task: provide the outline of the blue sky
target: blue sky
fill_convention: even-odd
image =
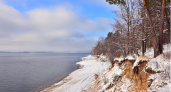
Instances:
[[[13,7],[19,11],[23,13],[24,13],[33,9],[40,8],[53,8],[59,5],[71,4],[71,5],[76,7],[74,8],[80,8],[77,10],[80,10],[81,14],[88,16],[92,18],[99,17],[106,17],[112,19],[113,15],[111,13],[114,8],[112,6],[114,5],[108,5],[109,4],[105,2],[105,0],[101,0],[101,2],[103,1],[104,5],[98,3],[98,0],[93,1],[89,0],[3,0],[5,3],[6,4]],[[107,4],[108,6],[104,6]]]
[[[107,32],[112,31],[112,29],[110,25],[113,21],[114,13],[113,15],[112,11],[118,8],[116,6],[110,5],[103,0],[47,0],[0,0],[0,12],[2,13],[0,16],[0,51],[43,51],[66,52],[90,52],[91,48],[95,45],[98,38],[102,36],[106,36]]]

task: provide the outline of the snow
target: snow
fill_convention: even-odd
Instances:
[[[114,61],[119,61],[117,62],[122,63],[125,59],[122,57],[118,58],[114,58]]]
[[[152,46],[150,49],[149,47],[146,51],[145,55],[149,57],[149,58],[153,58],[154,54],[154,51]],[[164,49],[163,53],[165,53],[169,51],[171,51],[171,44],[165,44],[167,45],[163,45],[163,51]]]
[[[145,56],[141,56],[137,58],[133,65],[132,69],[134,69],[137,65],[138,67],[138,65],[140,62],[149,61],[149,58]]]
[[[105,81],[104,85],[102,89],[104,91],[106,91],[108,86],[115,83],[114,82],[113,80],[114,80],[120,76],[121,76],[122,72],[122,71],[117,64],[115,64],[111,71],[112,72],[107,73],[105,77],[104,76]]]
[[[120,67],[119,65],[115,63],[113,67],[110,72],[108,72],[103,76],[102,77],[103,81],[104,79],[104,83],[100,85],[102,85],[102,88],[98,91],[101,92],[127,92],[125,91],[129,90],[130,85],[132,85],[131,81],[127,78],[124,76],[123,78],[122,75],[123,71],[122,66],[124,66],[124,65],[123,63]],[[110,85],[111,87],[112,88],[108,88]],[[111,86],[112,84],[114,86]]]
[[[120,82],[118,83],[119,87],[117,86],[115,87],[115,91],[113,89],[113,92],[122,92],[126,92],[131,89],[130,87],[132,84],[131,80],[127,78],[124,76]],[[112,92],[111,90],[110,92]]]
[[[170,76],[165,76],[168,75],[164,73],[166,72],[161,72],[163,73],[159,73],[151,75],[148,80],[153,80],[152,84],[151,85],[147,90],[149,92],[155,92],[153,91],[157,92],[155,91],[160,92],[171,92],[169,91],[171,86],[171,81],[169,77]]]
[[[105,77],[106,83],[104,87],[109,86],[110,84],[114,84],[113,83],[114,78],[121,76],[122,72],[122,68],[121,70],[117,64],[115,64],[111,71],[110,73],[109,71],[108,75],[107,73]]]
[[[129,60],[136,60],[136,57],[131,55],[129,55],[124,59]]]
[[[170,63],[171,59],[171,58],[168,57],[171,55],[171,44],[168,44],[163,46],[164,50],[163,53],[165,54],[162,54],[156,57],[157,58],[152,58],[153,56],[153,50],[152,48],[148,49],[147,50],[146,54],[145,55],[149,57],[151,57],[151,58],[147,64],[146,66],[146,70],[150,70],[154,72],[156,73],[150,75],[148,79],[149,83],[151,81],[153,82],[151,83],[149,88],[146,90],[149,92],[171,92],[170,87],[171,89],[171,83],[170,76],[171,72],[170,69],[171,61]]]
[[[156,72],[160,72],[165,71],[166,68],[167,70],[169,66],[167,66],[171,64],[170,63],[168,59],[164,59],[163,56],[164,55],[159,55],[158,57],[151,59],[149,63],[147,64],[146,69],[150,69]]]
[[[53,92],[79,92],[87,90],[92,82],[95,80],[95,74],[99,74],[99,75],[103,72],[109,69],[111,65],[111,63],[109,62],[103,62],[99,60],[94,56],[90,55],[86,56],[88,57],[84,57],[83,56],[82,61],[78,62],[77,65],[83,66],[79,69],[78,69],[70,74],[64,79],[58,83],[57,83],[52,86],[55,86],[49,89],[44,90],[46,91],[47,90],[51,90]]]
[[[104,61],[109,61],[109,60],[105,55],[101,54],[102,55],[97,55],[98,59],[101,61],[106,62]]]
[[[90,55],[87,56],[82,58],[82,61],[91,60],[95,60],[93,59],[97,58]]]
[[[114,61],[119,61],[117,62],[121,63],[125,60],[132,60],[130,61],[135,60],[136,60],[137,57],[134,55],[129,55],[125,57],[125,58],[121,56],[122,57],[114,58]]]
[[[153,81],[151,85],[148,89],[149,92],[153,91],[162,92],[171,92],[169,91],[171,86],[170,73],[171,75],[170,67],[171,63],[169,58],[165,57],[165,54],[161,54],[163,55],[160,55],[157,57],[150,60],[150,63],[149,61],[146,67],[146,69],[151,69],[151,70],[156,72],[156,73],[151,75],[151,77],[150,75],[148,79],[149,81],[151,80]],[[171,51],[170,53],[169,49],[167,49],[167,54],[170,54],[171,56]]]

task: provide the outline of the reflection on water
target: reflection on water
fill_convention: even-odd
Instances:
[[[76,69],[76,67],[75,63],[79,61],[81,57],[88,55],[89,54],[59,54],[35,53],[0,53],[0,92],[28,92],[33,90],[42,86],[47,86],[47,84],[52,83],[50,82],[56,81],[62,78],[68,74]]]

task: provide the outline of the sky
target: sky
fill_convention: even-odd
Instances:
[[[107,33],[112,31],[111,25],[113,22],[114,14],[111,12],[118,8],[114,5],[110,5],[104,0],[0,0],[0,51],[15,52],[29,51],[32,52],[38,51],[49,52],[66,52],[70,53],[85,52],[90,52],[92,48],[96,45],[98,38],[102,36],[105,37]]]

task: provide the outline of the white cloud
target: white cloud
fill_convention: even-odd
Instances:
[[[106,8],[107,10],[112,11],[119,9],[118,8],[118,6],[116,5],[111,5],[107,2],[105,1],[107,0],[83,0],[81,1],[87,2],[91,4],[101,6]]]
[[[88,19],[84,17],[79,15],[72,10],[64,6],[58,6],[55,8],[50,10],[48,9],[36,9],[29,11],[25,14],[23,14],[15,9],[11,7],[0,2],[0,13],[1,11],[0,18],[0,51],[13,51],[17,50],[26,51],[49,51],[70,52],[85,51],[89,51],[93,45],[94,45],[95,41],[94,39],[83,38],[85,32],[86,33],[95,32],[100,31],[106,31],[109,25],[109,20],[105,18],[98,18],[94,20]]]

